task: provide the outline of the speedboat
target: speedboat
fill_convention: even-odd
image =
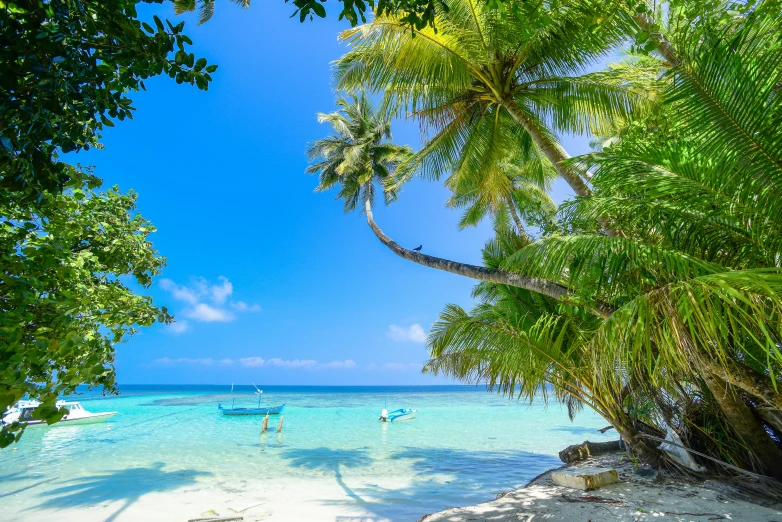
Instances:
[[[79,402],[57,401],[56,408],[65,408],[69,411],[58,423],[66,423],[70,425],[81,424],[89,424],[103,422],[117,414],[117,412],[101,412],[93,413],[85,410]],[[33,418],[33,412],[41,403],[34,400],[21,400],[13,407],[9,408],[7,412],[2,418],[2,424],[7,425],[17,421],[22,424],[29,425],[35,425],[46,424],[45,421]]]
[[[379,416],[379,420],[383,422],[399,422],[408,420],[412,420],[416,416],[417,410],[413,409],[407,408],[400,409],[389,412],[384,408]]]

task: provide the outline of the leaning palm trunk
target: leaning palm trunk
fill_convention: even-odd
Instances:
[[[502,100],[502,105],[524,129],[528,133],[545,157],[553,164],[557,171],[568,184],[576,195],[584,197],[592,196],[592,192],[582,178],[580,172],[567,163],[571,157],[562,147],[543,132],[518,106],[515,100],[509,97]]]
[[[561,146],[538,127],[533,120],[524,113],[513,99],[508,97],[502,100],[503,106],[531,137],[542,153],[554,166],[556,170],[578,196],[585,197],[591,197],[593,193],[582,178],[583,173],[577,170],[567,161],[572,158]],[[613,237],[620,236],[621,232],[614,227],[606,216],[600,214],[596,219],[606,234]]]
[[[420,253],[402,247],[386,235],[374,221],[371,206],[371,202],[367,200],[365,204],[365,211],[368,223],[378,239],[398,256],[421,265],[478,280],[502,284],[531,291],[554,299],[564,303],[570,303],[568,288],[544,279],[522,275],[516,273],[457,262]],[[611,307],[603,303],[597,303],[591,312],[601,317],[609,317],[612,312]]]

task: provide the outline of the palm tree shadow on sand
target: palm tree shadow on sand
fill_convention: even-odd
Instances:
[[[382,520],[416,519],[426,514],[453,506],[455,492],[453,484],[459,489],[460,506],[493,499],[498,493],[521,486],[541,472],[561,464],[555,457],[519,451],[509,452],[478,451],[426,448],[406,448],[402,447],[384,456],[378,455],[376,459],[364,449],[340,449],[318,448],[302,450],[289,449],[284,455],[292,466],[307,470],[331,472],[350,500],[335,500],[327,503],[343,505],[354,502],[368,513]],[[347,470],[375,466],[383,466],[384,459],[408,460],[413,478],[406,487],[390,489],[374,484],[351,488],[347,484],[344,474]],[[373,520],[365,517],[347,517],[339,517],[339,522],[350,522],[354,520]],[[508,467],[518,471],[509,477]]]
[[[65,485],[43,492],[41,496],[48,497],[43,503],[38,505],[39,508],[60,508],[74,506],[91,506],[113,502],[122,502],[119,508],[104,520],[107,522],[112,522],[122,513],[147,493],[168,491],[194,484],[198,477],[211,475],[212,473],[192,470],[164,471],[162,462],[156,462],[147,467],[141,467],[107,471],[101,474],[86,476],[67,481]]]
[[[288,450],[285,455],[289,460],[291,466],[314,471],[325,471],[333,473],[336,481],[346,494],[350,498],[366,509],[369,505],[364,499],[353,491],[345,482],[342,472],[343,468],[356,468],[367,467],[373,463],[373,459],[368,455],[366,450],[361,448],[348,450],[322,448]]]

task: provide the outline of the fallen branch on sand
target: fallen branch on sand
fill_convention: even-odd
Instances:
[[[571,497],[565,494],[562,494],[561,497],[563,501],[570,502],[583,502],[603,504],[617,505],[621,505],[625,502],[620,499],[605,498],[597,496],[591,495],[587,495],[579,497]]]
[[[186,522],[232,522],[236,520],[244,520],[244,517],[208,517],[204,518],[192,518]]]

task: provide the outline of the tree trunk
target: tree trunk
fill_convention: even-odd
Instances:
[[[731,385],[740,389],[764,403],[768,408],[782,412],[782,394],[778,393],[768,381],[773,378],[758,373],[753,370],[742,365],[736,365],[726,369],[723,365],[709,360],[701,361],[710,371]]]
[[[374,221],[370,202],[368,200],[365,204],[365,211],[368,224],[380,241],[397,255],[407,260],[425,266],[478,280],[487,281],[524,289],[547,296],[565,303],[569,302],[568,288],[544,279],[526,276],[510,272],[457,262],[423,254],[402,247],[387,236],[383,232]],[[609,306],[603,303],[599,303],[589,312],[604,318],[608,318],[614,310]]]
[[[528,115],[521,110],[513,99],[508,97],[501,100],[502,105],[525,130],[531,137],[540,150],[553,165],[559,174],[579,197],[592,197],[592,192],[582,178],[580,173],[566,163],[570,158],[569,154],[557,143],[549,138]],[[612,237],[620,236],[619,232],[614,228],[606,217],[598,216],[598,221],[606,234]]]
[[[579,173],[565,163],[570,157],[568,153],[557,143],[551,140],[535,123],[531,118],[521,110],[513,99],[503,99],[501,102],[503,106],[531,137],[538,147],[554,166],[559,174],[569,185],[578,196],[590,197],[593,194],[581,177]]]
[[[654,20],[648,15],[644,13],[634,13],[633,18],[641,29],[648,34],[650,39],[655,42],[658,51],[668,63],[670,67],[677,67],[680,63],[678,56],[672,44],[658,31],[654,27]]]
[[[731,389],[730,385],[706,367],[699,365],[701,370],[701,376],[714,397],[732,429],[741,437],[750,452],[754,453],[758,457],[765,472],[769,475],[782,480],[782,451],[769,435],[743,399]]]
[[[529,239],[527,235],[517,211],[515,207],[515,203],[511,195],[509,193],[507,197],[507,202],[511,216],[514,221],[517,228],[518,233],[521,237],[525,239]]]

